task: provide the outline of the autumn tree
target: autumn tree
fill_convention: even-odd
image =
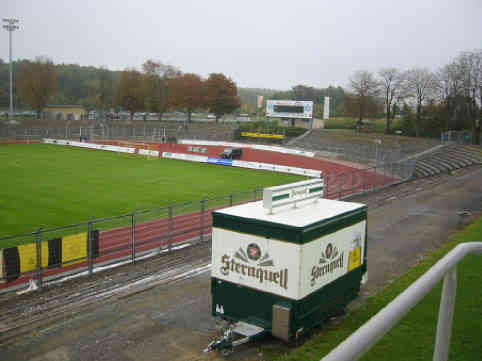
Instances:
[[[233,112],[236,109],[240,107],[240,100],[237,94],[237,87],[235,82],[221,73],[212,73],[206,81],[205,83],[206,99],[206,103],[210,112],[214,113],[216,117],[216,124],[222,115]]]
[[[436,79],[434,74],[426,68],[414,68],[406,72],[406,89],[415,100],[416,102],[416,116],[414,124],[416,137],[421,135],[422,121],[422,106],[427,103],[431,96],[433,95],[436,88]]]
[[[141,73],[134,69],[127,69],[122,71],[116,89],[116,104],[121,107],[127,110],[130,114],[131,121],[132,122],[134,113],[143,109],[144,109],[144,88],[143,77]]]
[[[147,60],[142,66],[145,76],[144,80],[145,84],[146,105],[149,110],[153,112],[159,113],[159,120],[161,120],[164,113],[168,111],[169,107],[169,88],[170,80],[175,78],[181,75],[181,71],[173,66],[164,64],[159,61]]]
[[[391,126],[394,118],[393,105],[397,103],[401,99],[405,96],[404,91],[404,74],[395,68],[385,68],[379,71],[380,82],[380,86],[383,92],[385,102],[386,124],[385,133],[389,134],[391,131]]]
[[[352,94],[352,99],[350,99],[357,109],[357,128],[360,128],[362,124],[362,119],[367,116],[370,109],[372,109],[375,102],[375,98],[379,93],[380,89],[380,85],[373,73],[363,70],[355,72],[349,79],[349,83]]]
[[[36,110],[39,118],[42,110],[48,103],[50,97],[54,94],[57,89],[57,74],[55,68],[55,66],[51,60],[45,57],[38,57],[32,62],[26,62],[23,66],[17,80],[17,88],[21,97],[23,98],[24,103],[28,104]]]
[[[206,106],[204,92],[203,81],[199,75],[191,73],[186,73],[175,78],[170,81],[170,88],[169,101],[173,106],[185,109],[188,115],[188,122],[191,122],[191,118],[193,110],[198,108],[202,108]]]
[[[104,119],[105,109],[113,106],[114,101],[113,96],[113,82],[112,77],[109,71],[105,67],[100,67],[98,71],[98,85],[99,83],[96,99],[96,105],[99,110],[100,108],[101,119]]]

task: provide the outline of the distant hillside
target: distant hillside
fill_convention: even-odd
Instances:
[[[260,95],[264,96],[265,100],[271,97],[276,93],[280,91],[278,90],[271,89],[253,88],[242,88],[238,87],[238,95],[240,96],[242,104],[247,104],[255,106],[257,102],[257,96]]]

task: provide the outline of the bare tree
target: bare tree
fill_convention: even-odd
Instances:
[[[410,95],[414,97],[416,101],[416,113],[415,130],[416,136],[420,136],[421,128],[422,107],[429,99],[433,95],[437,85],[436,79],[435,75],[426,68],[414,68],[406,72],[406,88]]]
[[[445,110],[446,118],[444,128],[445,130],[456,129],[460,127],[461,118],[459,115],[462,111],[460,99],[461,100],[462,81],[460,72],[456,63],[454,62],[446,65],[439,69],[436,74],[436,94],[439,101]]]
[[[446,115],[446,125],[445,129],[462,129],[470,123],[472,134],[472,142],[475,144],[480,144],[480,110],[482,103],[482,49],[477,51],[465,52],[460,53],[450,64],[444,66],[437,72],[438,88],[437,88],[441,103],[445,107]]]
[[[373,103],[373,98],[379,94],[380,90],[380,85],[373,73],[364,70],[360,70],[355,72],[349,79],[349,84],[352,92],[353,98],[358,108],[358,115],[357,128],[359,129],[361,126],[363,117],[367,115],[368,108],[370,103]]]
[[[17,85],[20,95],[25,103],[31,105],[37,112],[37,116],[40,118],[41,111],[47,104],[50,97],[54,94],[57,89],[57,74],[55,68],[55,66],[51,60],[45,57],[38,57],[32,62],[28,62],[23,66],[18,78]]]
[[[480,118],[479,120],[480,107],[482,104],[482,50],[467,52],[462,53],[456,58],[455,62],[459,70],[462,81],[462,93],[465,105],[466,118],[471,121],[472,135],[472,144],[480,144]]]
[[[381,79],[380,84],[384,94],[385,99],[386,123],[385,133],[390,133],[393,120],[394,116],[392,109],[392,105],[397,102],[404,97],[403,90],[404,74],[395,68],[385,68],[380,70],[378,74]]]

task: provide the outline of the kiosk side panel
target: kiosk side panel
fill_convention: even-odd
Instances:
[[[331,317],[335,316],[341,312],[346,305],[358,296],[361,281],[364,271],[361,266],[341,277],[315,292],[309,295],[303,299],[295,302],[293,306],[293,322],[291,328],[291,334],[294,335],[296,331],[302,328],[306,330],[316,326]]]
[[[241,320],[263,328],[270,332],[272,328],[272,308],[274,304],[281,303],[291,305],[291,300],[272,294],[245,287],[234,283],[215,278],[211,278],[212,307],[212,312],[213,316],[218,316],[228,320],[236,322]]]

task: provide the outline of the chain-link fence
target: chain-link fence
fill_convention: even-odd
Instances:
[[[451,131],[442,132],[441,135],[441,142],[444,143],[467,144],[472,144],[472,132],[470,131],[465,130],[459,131],[449,130]]]
[[[68,123],[63,126],[28,127],[9,125],[11,126],[0,126],[0,142],[5,141],[23,141],[27,142],[36,141],[40,141],[44,138],[67,139],[79,140],[81,137],[87,139],[98,140],[119,139],[124,140],[141,141],[164,142],[182,138],[212,140],[224,140],[228,141],[233,140],[233,127],[220,124],[204,123],[164,122],[156,122],[152,121],[140,122],[133,124],[118,124],[104,121],[102,122],[98,121],[88,125],[84,125],[74,126]]]
[[[0,292],[22,287],[30,281],[35,281],[37,288],[55,279],[69,275],[82,274],[89,275],[109,265],[131,263],[148,255],[169,252],[174,248],[182,245],[210,241],[212,226],[212,211],[224,207],[262,199],[262,189],[256,189],[251,191],[204,199],[199,201],[175,204],[165,207],[133,212],[125,215],[91,220],[87,222],[50,229],[40,229],[35,232],[0,238],[0,243],[4,245],[3,252],[2,278],[0,280]],[[324,197],[332,199],[345,199],[354,195],[388,186],[410,178],[414,169],[415,161],[408,160],[401,162],[386,162],[381,165],[342,173],[330,173],[324,175],[325,191]]]

